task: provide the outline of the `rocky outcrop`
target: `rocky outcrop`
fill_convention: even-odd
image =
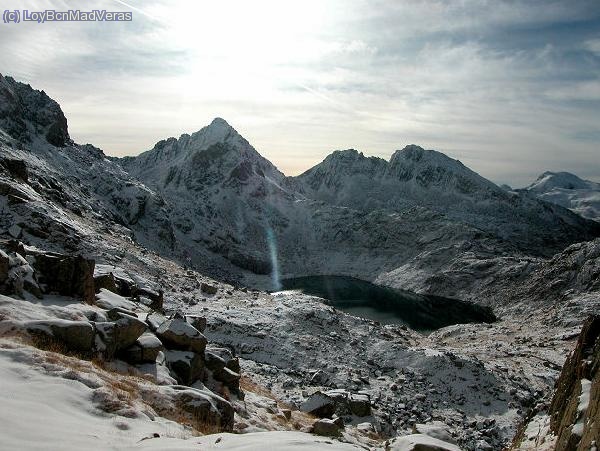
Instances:
[[[174,411],[180,413],[176,421],[187,423],[200,431],[209,432],[222,431],[229,432],[233,430],[234,420],[234,410],[232,404],[209,390],[182,386],[165,386],[159,388],[158,392],[154,390],[141,393],[145,400],[153,405],[157,412],[167,417],[172,417]]]
[[[215,347],[205,350],[205,360],[207,369],[209,370],[214,380],[221,383],[233,393],[240,394],[240,368],[239,359],[228,349]]]
[[[143,333],[135,342],[135,343],[123,351],[123,355],[125,360],[134,364],[145,363],[155,363],[161,351],[164,351],[164,347],[160,340],[152,333]]]
[[[27,167],[25,161],[19,159],[3,158],[0,161],[0,165],[15,179],[24,182],[28,182],[28,174]]]
[[[94,346],[95,330],[91,323],[83,321],[53,320],[40,320],[38,321],[30,321],[25,326],[25,330],[37,339],[39,343],[42,340],[44,345],[50,344],[48,340],[55,340],[65,346],[66,350],[71,351],[88,353],[91,352]]]
[[[343,422],[341,418],[331,419],[325,418],[321,418],[314,422],[312,426],[312,433],[317,435],[335,437],[340,436],[342,430],[344,426]]]
[[[566,361],[555,387],[555,392],[549,411],[551,418],[550,427],[556,438],[556,451],[578,451],[589,450],[600,444],[600,316],[592,316],[584,324],[575,349]]]
[[[351,393],[342,389],[337,390],[332,390],[325,392],[318,391],[312,394],[301,406],[301,410],[319,417],[331,417],[334,413],[339,416],[352,415],[359,417],[369,416],[371,413],[371,403],[368,395],[359,393]]]
[[[203,378],[205,365],[201,355],[191,351],[171,350],[167,350],[165,354],[167,367],[180,384],[185,385],[191,385],[198,380]]]
[[[92,304],[95,299],[94,277],[93,279],[95,262],[78,255],[76,256],[65,255],[54,253],[33,253],[34,261],[32,265],[38,274],[39,281],[43,286],[46,293],[56,292],[62,295],[69,296],[80,297],[85,303]]]
[[[157,336],[165,343],[176,349],[192,351],[199,354],[203,354],[206,347],[207,341],[205,336],[190,324],[186,321],[184,317],[176,317],[168,320],[161,324],[156,331]]]
[[[54,146],[63,147],[70,141],[68,130],[67,120],[59,105],[44,92],[35,90],[29,85],[17,82],[11,77],[3,77],[0,73],[0,126],[13,138],[22,142],[31,142],[34,133],[38,135]]]

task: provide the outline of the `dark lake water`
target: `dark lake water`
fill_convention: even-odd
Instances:
[[[491,309],[468,302],[431,295],[424,295],[405,290],[400,290],[378,285],[352,277],[342,276],[308,276],[282,280],[283,290],[299,290],[306,294],[324,298],[327,304],[352,315],[366,318],[385,324],[403,324],[413,329],[421,331],[431,331],[448,325],[478,322],[494,322],[496,318]]]

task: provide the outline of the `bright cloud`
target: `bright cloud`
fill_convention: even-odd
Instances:
[[[283,171],[292,175],[307,169],[333,150],[351,147],[386,158],[396,149],[412,142],[443,151],[497,182],[524,185],[544,170],[566,170],[599,180],[598,152],[600,144],[600,13],[594,0],[573,2],[449,0],[410,1],[358,0],[351,7],[343,0],[308,0],[293,2],[274,0],[236,1],[96,0],[84,3],[87,9],[134,10],[132,23],[0,24],[0,71],[45,90],[60,102],[68,117],[72,136],[79,142],[92,142],[113,155],[136,154],[163,138],[197,130],[217,116],[224,117]],[[6,8],[31,10],[85,8],[79,0],[5,0]]]

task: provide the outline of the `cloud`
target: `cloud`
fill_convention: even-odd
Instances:
[[[68,115],[72,137],[93,143],[114,154],[133,154],[148,149],[159,139],[197,130],[216,116],[224,116],[266,156],[286,172],[299,173],[335,149],[353,147],[384,158],[410,142],[450,153],[489,178],[519,186],[546,169],[582,171],[597,165],[600,83],[596,75],[600,70],[600,14],[594,1],[529,1],[433,0],[427,1],[357,0],[350,9],[343,0],[284,2],[276,0],[201,2],[155,0],[97,1],[92,6],[114,10],[134,9],[134,21],[126,24],[13,24],[0,27],[0,71],[31,83],[59,100]],[[38,9],[49,7],[57,9],[82,8],[81,2],[7,0],[8,7]]]

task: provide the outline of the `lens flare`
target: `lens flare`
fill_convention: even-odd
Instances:
[[[282,289],[280,278],[277,255],[277,244],[275,236],[273,231],[270,227],[267,230],[267,242],[269,249],[270,256],[272,267],[272,276],[273,290],[277,291]]]

